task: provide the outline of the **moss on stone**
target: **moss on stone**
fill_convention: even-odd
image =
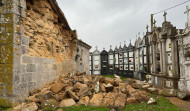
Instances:
[[[12,107],[12,102],[10,100],[2,98],[0,98],[0,107],[4,107],[7,108]]]

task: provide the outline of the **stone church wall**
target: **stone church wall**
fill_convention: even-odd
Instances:
[[[73,73],[77,71],[85,71],[90,70],[84,66],[76,66],[79,64],[75,60],[77,43],[78,41],[76,31],[71,30],[63,14],[60,10],[57,4],[56,0],[0,0],[0,65],[0,97],[4,99],[8,100],[6,104],[10,102],[15,103],[24,99],[24,97],[28,95],[29,90],[34,89],[40,87],[46,83],[56,78],[61,74]],[[80,46],[83,50],[85,54],[89,53],[90,46],[86,44],[86,47]],[[85,57],[89,59],[88,55],[83,58],[81,63],[85,64]],[[0,100],[0,106],[1,104],[1,98]]]

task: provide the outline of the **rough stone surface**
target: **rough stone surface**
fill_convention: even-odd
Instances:
[[[102,105],[108,107],[113,107],[114,105],[115,99],[117,95],[116,93],[112,93],[110,92],[106,94],[102,101]]]
[[[75,105],[76,103],[73,99],[69,98],[70,99],[65,99],[61,101],[60,106],[61,107],[69,107]]]
[[[79,100],[79,97],[75,95],[75,93],[69,90],[68,93],[71,98],[75,100]]]
[[[125,107],[126,101],[126,94],[120,93],[117,95],[116,101],[115,99],[114,107],[123,108]]]
[[[183,100],[190,98],[190,95],[184,92],[178,91],[177,93],[177,97]]]
[[[94,94],[91,100],[90,101],[90,106],[97,106],[95,107],[100,106],[101,106],[101,103],[104,95],[102,94],[104,93],[97,93],[99,94]]]
[[[56,83],[58,84],[54,84],[51,88],[51,91],[55,93],[57,93],[61,91],[64,87],[65,85],[62,83]]]
[[[128,99],[127,97],[126,103],[129,104],[133,104],[137,103],[137,101],[135,97],[129,97]]]
[[[37,111],[38,107],[36,103],[35,102],[31,102],[33,103],[26,104],[21,107],[21,111]]]
[[[81,98],[78,103],[79,105],[83,105],[88,106],[90,102],[90,98],[87,96],[82,98]]]
[[[30,91],[30,96],[34,96],[33,95],[40,92],[40,90],[38,89],[34,89]]]

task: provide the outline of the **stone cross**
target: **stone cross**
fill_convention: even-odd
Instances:
[[[167,13],[168,12],[164,11],[164,16],[163,14],[164,18],[164,22],[166,22],[166,17]]]
[[[102,49],[105,50],[105,48]]]
[[[98,46],[95,47],[97,51],[98,47]]]
[[[110,45],[110,49],[112,49],[112,45]]]
[[[148,31],[149,26],[147,24],[146,30],[147,28],[147,33]]]
[[[154,27],[156,26],[156,22],[155,18],[153,23]]]
[[[138,34],[139,38],[140,36],[140,31]]]
[[[185,10],[184,14],[187,14],[187,22],[189,22],[189,10],[190,12],[189,6],[186,6],[186,12]]]

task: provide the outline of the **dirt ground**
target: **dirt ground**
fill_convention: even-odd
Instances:
[[[176,97],[167,97],[168,100],[178,107],[184,110],[185,111],[190,111],[190,100],[186,101],[188,100],[182,100]]]

